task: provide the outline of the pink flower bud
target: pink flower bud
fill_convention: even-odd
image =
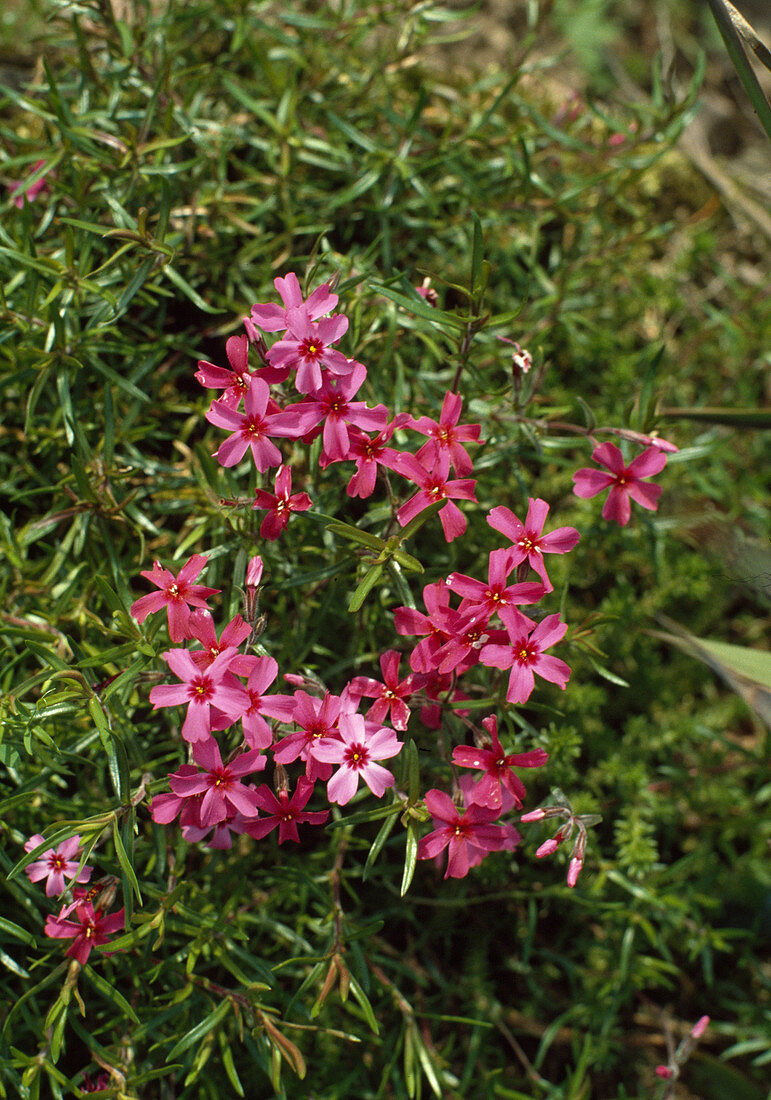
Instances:
[[[690,1033],[693,1038],[699,1039],[703,1034],[710,1021],[710,1017],[707,1015],[703,1015],[692,1028]]]
[[[554,853],[559,846],[559,841],[555,838],[551,838],[546,841],[537,849],[535,854],[538,859]]]
[[[570,861],[567,876],[567,885],[571,888],[575,886],[577,880],[583,865],[582,859],[574,857]]]
[[[546,815],[544,810],[540,808],[522,814],[520,820],[523,822],[534,822],[543,819]]]
[[[664,1065],[660,1065],[655,1068],[655,1073],[660,1077],[666,1079],[672,1078],[673,1074],[672,1070],[668,1067]]]
[[[246,576],[246,585],[255,587],[259,585],[262,577],[263,569],[263,563],[261,557],[258,555],[250,559],[247,567]]]

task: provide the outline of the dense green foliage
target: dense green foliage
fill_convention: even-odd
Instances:
[[[760,1099],[769,1055],[768,976],[757,955],[771,924],[771,890],[762,822],[769,796],[766,730],[747,699],[762,709],[769,688],[716,677],[677,630],[758,651],[768,606],[767,503],[761,430],[677,415],[677,408],[755,409],[762,403],[769,302],[712,191],[673,148],[698,91],[678,100],[660,83],[648,104],[562,104],[533,25],[506,70],[464,76],[433,40],[465,25],[437,4],[354,0],[278,5],[250,0],[131,5],[128,19],[104,1],[55,6],[37,73],[0,98],[4,182],[26,178],[44,157],[49,188],[19,210],[8,197],[0,208],[0,367],[2,371],[2,741],[0,745],[0,869],[7,877],[32,833],[92,835],[99,874],[114,874],[132,922],[120,954],[93,955],[68,1006],[58,999],[67,972],[60,943],[41,934],[51,903],[22,872],[1,883],[0,1096],[76,1096],[84,1074],[113,1065],[112,1095],[382,1097],[640,1097],[653,1095],[668,1022],[678,1039],[703,1012],[714,1022],[683,1076],[697,1096]],[[494,700],[506,744],[549,751],[549,766],[527,777],[529,809],[560,787],[581,813],[601,813],[577,888],[565,887],[563,858],[532,859],[547,831],[530,825],[516,854],[498,853],[461,881],[442,881],[432,864],[419,863],[409,893],[400,898],[406,832],[398,817],[374,865],[363,869],[380,821],[315,830],[299,849],[242,838],[229,853],[194,846],[149,819],[148,799],[185,757],[170,711],[152,711],[147,695],[162,673],[163,629],[128,617],[141,569],[209,552],[205,583],[220,589],[218,622],[239,610],[246,560],[258,551],[266,562],[264,643],[283,671],[316,674],[334,691],[356,672],[374,674],[378,654],[396,643],[390,610],[451,569],[479,575],[497,538],[483,518],[497,504],[524,515],[529,495],[550,501],[554,523],[580,529],[579,547],[552,567],[552,605],[571,626],[561,653],[574,670],[565,694],[545,684],[524,707],[508,707],[501,675]],[[271,279],[295,269],[308,287],[338,275],[341,307],[352,319],[343,350],[368,365],[367,400],[435,416],[454,377],[486,444],[474,452],[479,504],[465,506],[470,531],[448,546],[433,518],[409,544],[427,570],[420,580],[384,577],[356,616],[345,609],[363,566],[350,546],[311,515],[297,517],[278,543],[258,539],[251,468],[223,469],[211,457],[222,436],[203,419],[210,397],[192,378],[198,358],[224,363],[223,347],[253,303],[275,300]],[[661,507],[620,529],[572,494],[571,473],[588,462],[595,425],[660,431],[682,447],[664,471]],[[298,444],[291,455],[295,485],[311,493],[315,512],[384,532],[391,513],[384,491],[366,503],[345,496],[350,467],[318,470],[316,452]],[[530,348],[536,365],[516,400],[501,334]],[[416,723],[422,790],[448,781],[426,731]],[[409,290],[429,275],[440,299],[434,312]],[[448,714],[445,735],[458,741],[464,729]]]

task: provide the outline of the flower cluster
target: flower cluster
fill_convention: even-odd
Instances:
[[[262,563],[258,556],[249,564],[243,618],[238,614],[217,634],[207,601],[217,591],[196,583],[207,556],[196,554],[175,574],[158,563],[142,575],[158,589],[131,605],[136,620],[165,609],[172,646],[162,655],[176,681],[155,686],[149,696],[155,708],[186,707],[179,732],[189,746],[189,760],[168,776],[170,792],[154,796],[152,818],[167,825],[178,818],[185,838],[226,849],[234,832],[261,838],[278,827],[279,843],[298,839],[298,824],[323,824],[329,810],[306,810],[317,784],[326,786],[326,802],[348,804],[362,781],[377,798],[396,783],[393,774],[380,763],[398,755],[416,697],[423,726],[436,731],[450,706],[469,728],[474,744],[456,745],[446,761],[459,768],[482,769],[482,778],[454,780],[452,796],[436,788],[425,793],[424,805],[436,828],[419,843],[418,858],[429,859],[448,848],[447,876],[462,876],[492,850],[513,848],[521,838],[512,825],[500,822],[500,815],[522,807],[526,788],[513,769],[541,766],[547,759],[545,751],[508,752],[501,743],[494,714],[475,726],[467,719],[460,679],[473,668],[508,670],[507,703],[526,704],[540,678],[565,689],[571,672],[567,664],[549,651],[564,638],[568,625],[541,604],[554,591],[546,567],[547,555],[569,553],[580,537],[572,526],[545,531],[550,505],[531,497],[524,521],[504,506],[492,508],[486,521],[506,542],[489,553],[486,579],[455,572],[424,587],[424,611],[402,605],[393,613],[396,634],[417,639],[408,655],[409,671],[400,673],[401,653],[391,648],[380,656],[382,681],[357,674],[336,694],[289,672],[284,676],[296,689],[290,694],[271,691],[279,673],[275,659],[250,650],[265,621],[256,614]],[[319,286],[304,299],[296,274],[274,280],[282,304],[255,303],[241,333],[226,340],[227,367],[200,360],[195,378],[216,392],[205,419],[228,434],[214,453],[221,465],[231,468],[249,456],[258,474],[272,481],[256,488],[252,508],[264,512],[259,535],[271,542],[281,537],[293,515],[314,507],[305,489],[292,493],[292,472],[280,446],[320,439],[320,469],[348,461],[356,467],[346,487],[349,497],[372,496],[380,476],[386,482],[394,524],[404,529],[435,504],[446,541],[463,536],[468,523],[457,502],[476,502],[471,445],[482,444],[480,425],[462,422],[463,398],[453,390],[445,393],[438,419],[389,410],[361,399],[368,369],[339,349],[349,324],[330,283]],[[627,523],[630,497],[653,509],[660,489],[641,483],[663,467],[670,446],[645,437],[651,448],[627,468],[614,444],[598,446],[593,457],[611,472],[577,472],[575,493],[584,497],[611,488],[603,515]],[[529,372],[533,359],[516,344],[518,377]],[[409,431],[422,438],[412,452],[395,443]],[[252,781],[272,759],[273,786]],[[409,484],[399,500],[388,478],[395,474]],[[573,859],[569,878],[572,886],[580,868]],[[297,771],[292,794],[287,766]],[[364,698],[372,701],[364,714],[359,712]]]

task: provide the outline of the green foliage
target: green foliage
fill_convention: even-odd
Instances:
[[[115,1096],[310,1095],[320,1098],[649,1096],[668,1020],[679,1034],[706,1010],[718,1022],[703,1044],[727,1091],[701,1083],[701,1095],[759,1096],[768,1054],[767,984],[757,954],[769,927],[767,736],[759,717],[692,645],[743,675],[756,667],[768,597],[762,553],[768,498],[759,421],[769,304],[760,281],[743,277],[728,216],[704,210],[710,191],[674,147],[695,103],[696,83],[681,99],[580,108],[573,118],[535,49],[537,24],[509,70],[464,76],[439,40],[466,25],[438,3],[348,1],[284,5],[244,0],[117,6],[98,0],[50,7],[40,69],[0,96],[3,181],[28,180],[43,157],[48,189],[18,210],[8,195],[0,209],[0,368],[3,377],[0,463],[1,714],[0,1095],[75,1097],[86,1073],[109,1067]],[[422,727],[397,765],[400,798],[357,803],[294,850],[241,836],[228,853],[188,844],[150,819],[148,805],[183,759],[177,720],[148,704],[166,643],[162,624],[130,618],[139,570],[208,552],[206,584],[221,589],[219,615],[237,612],[248,558],[259,550],[266,564],[264,643],[283,671],[307,673],[336,690],[395,642],[390,611],[451,570],[481,575],[497,537],[483,517],[499,503],[523,516],[529,495],[550,501],[552,521],[581,529],[579,547],[550,567],[553,605],[571,626],[563,651],[573,671],[565,694],[546,685],[522,708],[505,705],[505,677],[471,679],[472,718],[497,710],[507,751],[548,750],[549,766],[527,776],[529,809],[563,790],[580,814],[600,814],[577,887],[565,887],[563,857],[533,859],[549,823],[529,825],[517,853],[498,853],[461,881],[443,880],[414,854],[424,827],[421,795],[449,775]],[[295,478],[313,496],[315,513],[294,517],[290,539],[259,541],[246,466],[227,471],[212,459],[219,433],[203,420],[209,399],[192,377],[197,358],[223,362],[223,346],[253,302],[273,299],[272,278],[293,269],[311,286],[334,276],[350,326],[344,350],[368,365],[367,401],[433,417],[455,378],[486,443],[474,453],[479,505],[468,507],[469,535],[447,545],[434,518],[395,542],[385,492],[368,508],[345,497],[346,472],[318,470],[317,454],[298,444],[289,455]],[[41,831],[51,841],[78,834],[101,876],[112,876],[127,918],[114,955],[98,949],[73,985],[58,942],[42,935],[51,904],[23,872],[25,838]],[[621,529],[600,519],[600,502],[574,498],[570,480],[604,426],[661,432],[681,445],[664,472],[662,506]],[[519,341],[534,357],[533,372],[516,381],[503,335]],[[587,5],[573,33],[586,43],[600,4]],[[465,720],[446,711],[441,738],[457,744]],[[413,290],[428,275],[439,296],[435,310]]]

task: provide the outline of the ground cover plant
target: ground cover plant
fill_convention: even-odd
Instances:
[[[762,256],[675,146],[697,106],[700,71],[682,85],[655,78],[645,99],[594,101],[548,81],[560,62],[539,48],[549,27],[531,4],[517,55],[503,68],[464,72],[447,63],[467,19],[437,3],[143,3],[123,9],[103,1],[44,8],[39,62],[2,91],[2,211],[2,633],[0,1095],[419,1097],[762,1096],[768,1061],[768,977],[760,951],[770,926],[767,843],[769,676],[761,646],[769,596],[763,410],[768,299],[757,273]]]

